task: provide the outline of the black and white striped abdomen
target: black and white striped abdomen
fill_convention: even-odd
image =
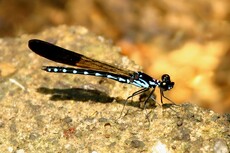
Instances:
[[[121,75],[114,74],[112,73],[104,72],[93,70],[81,69],[77,69],[69,67],[62,67],[48,66],[44,66],[42,69],[48,72],[61,73],[69,73],[74,74],[89,75],[99,77],[104,77],[110,79],[112,79],[118,81],[122,83],[128,83],[129,85],[130,81],[130,77]]]

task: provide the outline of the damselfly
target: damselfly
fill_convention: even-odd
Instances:
[[[156,87],[160,87],[161,102],[163,105],[163,101],[162,96],[168,100],[173,103],[169,98],[165,97],[164,92],[173,88],[174,84],[175,83],[170,80],[170,76],[167,74],[162,75],[161,80],[157,80],[142,72],[136,72],[129,70],[122,69],[96,60],[85,56],[81,54],[68,50],[47,42],[41,40],[35,39],[31,39],[33,40],[29,40],[28,46],[32,51],[41,56],[53,61],[73,66],[80,67],[78,68],[67,67],[47,66],[43,66],[42,69],[48,72],[61,73],[65,73],[78,74],[95,76],[99,77],[103,77],[117,81],[121,83],[125,83],[134,85],[143,89],[141,89],[135,92],[127,98],[121,113],[121,115],[126,104],[129,99],[135,96],[143,93],[152,89],[149,95],[145,101],[144,104],[145,107],[146,103],[153,94]]]

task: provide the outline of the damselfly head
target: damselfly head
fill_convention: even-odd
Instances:
[[[168,74],[164,74],[164,76],[163,74],[161,78],[162,80],[159,86],[163,91],[169,90],[173,88],[174,86],[174,82],[171,82],[170,77]]]

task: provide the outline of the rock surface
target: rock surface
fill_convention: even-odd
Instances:
[[[79,75],[46,73],[39,68],[44,65],[61,65],[47,60],[35,54],[28,49],[27,44],[29,39],[37,38],[48,41],[68,49],[77,51],[89,57],[128,69],[135,70],[141,69],[126,58],[119,54],[120,49],[112,45],[111,41],[91,33],[85,27],[71,27],[61,26],[56,28],[48,29],[36,35],[23,35],[19,38],[6,38],[0,40],[0,105],[1,109],[0,114],[0,152],[108,152],[158,152],[162,151],[175,152],[211,152],[221,150],[229,153],[230,139],[230,114],[220,115],[208,110],[189,104],[185,104],[177,106],[173,105],[166,105],[154,107],[150,107],[143,111],[139,108],[138,98],[128,104],[125,108],[125,115],[118,119],[122,109],[125,99],[135,91],[138,90],[136,87],[101,78]]]

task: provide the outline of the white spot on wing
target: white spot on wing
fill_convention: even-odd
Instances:
[[[111,75],[107,75],[107,78],[114,79],[116,80],[117,78]]]
[[[99,73],[95,73],[95,76],[101,76],[103,75]]]
[[[65,69],[63,69],[62,72],[66,73],[68,71]]]
[[[126,80],[120,77],[119,76],[119,81],[122,82],[126,82]]]
[[[54,72],[58,72],[58,69],[56,68],[53,69]]]
[[[76,74],[77,72],[77,70],[73,70],[73,73]]]
[[[86,71],[84,71],[84,73],[85,75],[90,74]]]

